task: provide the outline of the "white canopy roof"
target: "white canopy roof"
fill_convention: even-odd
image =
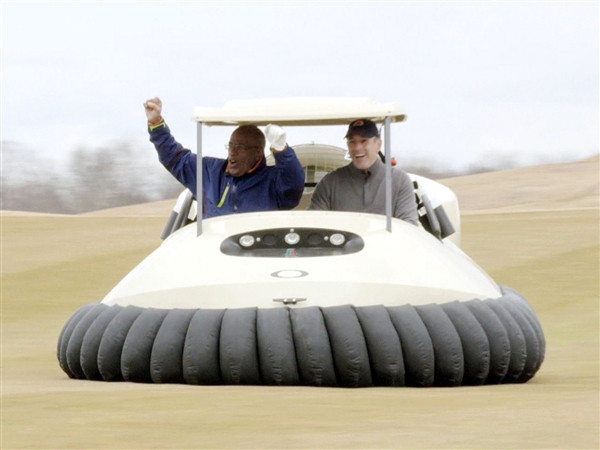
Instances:
[[[379,103],[367,98],[347,98],[321,97],[309,98],[299,97],[297,98],[280,98],[249,100],[235,100],[227,102],[221,107],[199,107],[195,108],[192,119],[207,125],[230,125],[253,124],[263,126],[271,123],[290,126],[323,125],[346,125],[354,119],[365,118],[378,122],[383,122],[386,116],[393,122],[405,121],[406,116],[402,108],[395,103]]]

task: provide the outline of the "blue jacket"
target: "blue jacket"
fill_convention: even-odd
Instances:
[[[253,173],[237,177],[232,177],[226,173],[227,159],[202,157],[203,218],[236,213],[285,209],[291,209],[299,204],[303,192],[305,175],[303,169],[292,148],[288,147],[281,152],[274,153],[276,166],[267,166],[264,159]],[[196,155],[175,141],[166,124],[150,131],[150,140],[158,151],[159,160],[171,174],[197,197],[196,186]]]

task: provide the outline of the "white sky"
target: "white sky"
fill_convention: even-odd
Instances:
[[[290,2],[15,2],[2,0],[2,140],[17,142],[46,157],[62,158],[78,146],[98,146],[124,139],[136,143],[141,154],[155,153],[147,138],[143,101],[156,95],[163,99],[163,114],[177,139],[190,149],[195,147],[195,125],[190,118],[195,106],[219,106],[229,100],[271,97],[323,96],[369,97],[382,102],[397,102],[407,110],[408,121],[392,126],[393,153],[401,160],[428,160],[449,168],[484,160],[519,157],[523,163],[572,160],[599,152],[599,2]],[[344,147],[344,129],[288,129],[288,143],[299,144],[315,140]],[[222,156],[230,130],[212,128],[205,130],[205,154]]]

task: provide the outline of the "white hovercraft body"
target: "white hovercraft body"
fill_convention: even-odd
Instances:
[[[441,241],[419,227],[394,218],[392,234],[385,229],[385,216],[339,212],[311,211],[251,213],[212,218],[204,221],[204,232],[197,237],[194,224],[188,225],[169,237],[104,298],[102,303],[167,308],[202,308],[279,307],[292,304],[298,307],[349,304],[360,306],[371,304],[397,305],[498,297],[502,294],[497,285],[465,254],[451,240]],[[338,247],[326,247],[317,257],[310,253],[315,247],[305,242],[289,245],[281,239],[269,249],[271,256],[264,256],[243,247],[236,254],[224,254],[222,244],[232,236],[250,236],[259,241],[274,235],[274,229],[284,236],[302,229],[303,238],[325,242],[335,233],[355,236],[363,242],[359,251],[339,254]]]
[[[404,111],[395,104],[378,103],[365,99],[321,99],[284,99],[230,102],[221,108],[197,108],[192,117],[198,124],[198,165],[202,155],[202,127],[246,124],[291,126],[348,124],[352,119],[367,118],[383,124],[386,178],[385,215],[350,212],[306,211],[312,190],[326,173],[347,163],[344,149],[320,144],[293,146],[307,175],[304,194],[299,206],[293,211],[242,213],[195,221],[197,205],[188,189],[181,193],[162,233],[163,243],[118,283],[101,301],[81,306],[64,325],[57,343],[57,358],[61,368],[72,379],[158,383],[335,386],[346,387],[391,386],[455,386],[526,382],[538,372],[545,357],[545,336],[531,305],[516,291],[496,283],[460,249],[461,228],[458,202],[452,190],[430,179],[411,174],[419,216],[418,226],[391,217],[391,123],[405,121]],[[202,185],[200,178],[196,189],[201,199]]]

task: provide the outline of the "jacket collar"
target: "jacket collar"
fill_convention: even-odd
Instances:
[[[353,175],[358,176],[365,178],[369,178],[370,176],[374,176],[380,173],[385,169],[385,165],[378,156],[375,161],[369,168],[365,170],[361,170],[356,168],[352,162],[349,165],[350,170]]]
[[[264,154],[258,162],[245,174],[234,178],[243,178],[245,177],[254,175],[256,173],[261,171],[263,167],[266,167],[266,160],[264,156]],[[225,167],[225,172],[227,176],[231,176],[229,173],[229,169],[228,162],[226,162]]]

